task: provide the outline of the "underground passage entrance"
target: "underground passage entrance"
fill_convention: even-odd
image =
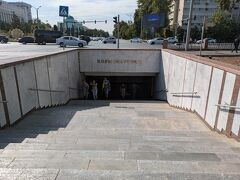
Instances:
[[[86,76],[86,80],[87,82],[90,86],[90,91],[89,89],[90,94],[89,99],[93,99],[91,91],[91,83],[94,79],[97,82],[98,86],[98,99],[105,99],[104,94],[102,87],[102,85],[104,78],[107,78],[110,82],[111,86],[111,90],[109,94],[109,99],[116,100],[120,100],[122,99],[121,94],[121,87],[125,86],[126,92],[125,100],[149,100],[153,99],[153,87],[154,77],[148,76],[150,77],[138,76],[90,76]]]

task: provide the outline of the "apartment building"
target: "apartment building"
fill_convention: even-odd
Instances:
[[[33,19],[32,18],[31,8],[32,6],[26,3],[22,2],[8,2],[0,0],[0,21],[6,22],[7,23],[11,23],[14,14],[19,17],[20,21],[27,22],[28,22]]]
[[[218,6],[215,0],[194,0],[193,3],[193,17],[195,17],[196,18],[192,19],[192,27],[197,26],[199,29],[202,26],[204,17],[207,19],[210,19],[214,13],[215,13],[218,8]],[[169,16],[170,18],[170,26],[171,24],[174,28],[178,26],[182,26],[185,30],[187,27],[187,18],[189,17],[190,5],[191,0],[175,0],[172,7],[172,11]]]

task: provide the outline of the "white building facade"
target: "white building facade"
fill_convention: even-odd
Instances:
[[[32,6],[26,3],[22,2],[8,2],[0,0],[0,21],[8,23],[11,23],[13,18],[14,13],[20,20],[20,21],[24,22],[28,22],[32,20],[32,16],[31,9]]]
[[[192,27],[197,26],[199,29],[202,26],[204,17],[207,19],[210,19],[214,13],[218,10],[218,6],[215,0],[193,0],[193,16],[191,17],[196,17],[192,19]],[[190,6],[190,4],[191,0],[175,0],[173,5],[172,12],[170,15],[171,19],[171,25],[174,27],[178,26],[182,26],[185,30],[187,27],[187,20],[189,16]]]

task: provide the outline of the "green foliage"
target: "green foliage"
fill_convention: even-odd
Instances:
[[[208,28],[207,31],[207,36],[210,36],[216,38],[218,42],[231,42],[235,37],[239,36],[240,32],[240,25],[239,23],[235,23],[231,18],[231,13],[225,10],[219,10],[213,15],[212,20],[212,24],[213,22],[214,26]]]
[[[163,33],[165,38],[172,36],[173,36],[173,30],[172,32],[169,25],[168,27],[163,29]]]
[[[191,29],[191,39],[194,41],[200,39],[201,35],[201,31],[195,26]]]
[[[151,35],[151,27],[148,28],[143,30],[141,35],[141,23],[143,15],[147,14],[164,12],[168,15],[170,11],[172,0],[137,0],[138,7],[135,11],[134,18],[134,23],[131,25],[125,22],[120,22],[120,36],[125,39],[129,39],[134,37],[149,38]],[[157,36],[161,36],[166,33],[166,35],[171,33],[171,32],[163,30],[163,28],[158,28],[160,29],[155,29],[155,35]],[[114,27],[113,35],[116,36],[117,34],[117,26]],[[168,17],[166,17],[166,25],[168,25]]]
[[[218,3],[221,10],[229,10],[227,11],[231,10],[234,5],[235,4],[239,2],[240,2],[240,0],[216,0],[217,4]]]
[[[16,14],[13,14],[12,22],[11,26],[13,27],[11,28],[20,28],[21,26],[21,22],[19,18]]]
[[[94,37],[109,37],[109,33],[102,30],[96,29],[84,29],[86,30],[82,29],[79,29],[79,35],[82,35]]]

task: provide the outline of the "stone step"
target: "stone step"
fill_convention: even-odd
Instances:
[[[240,163],[229,163],[223,162],[225,163],[210,161],[206,162],[200,161],[201,162],[196,161],[192,162],[193,161],[157,161],[135,160],[105,160],[95,159],[91,160],[87,159],[71,158],[67,158],[63,158],[45,159],[38,159],[36,158],[32,159],[20,158],[16,158],[7,166],[10,168],[35,168],[58,169],[67,169],[90,170],[108,170],[131,171],[157,171],[161,173],[210,173],[223,174],[221,173],[228,174],[236,174],[240,175]]]
[[[15,179],[20,180],[28,180],[32,179],[33,180],[38,179],[42,179],[55,180],[57,176],[60,171],[59,169],[45,169],[47,168],[39,169],[34,168],[36,169],[30,168],[32,169],[27,169],[19,168],[21,169],[11,168],[0,168],[0,179],[5,180],[11,180]]]
[[[150,171],[115,171],[117,170],[112,171],[108,171],[80,170],[71,170],[63,169],[65,170],[60,170],[60,171],[57,177],[57,180],[67,180],[65,179],[77,180],[81,179],[82,180],[96,180],[100,179],[102,180],[106,179],[123,180],[143,180],[147,179],[154,180],[184,180],[188,179],[201,180],[235,180],[240,179],[240,175],[238,174],[228,174],[220,173],[222,174],[208,173],[178,173],[174,172],[166,173]]]
[[[240,179],[240,174],[223,173],[219,174],[213,173],[174,173],[176,172],[170,173],[166,173],[150,171],[119,171],[115,170],[111,171],[101,170],[86,170],[68,169],[64,169],[58,170],[60,169],[32,168],[24,169],[18,168],[20,169],[14,168],[0,168],[0,178],[6,180],[19,179],[17,180],[36,179],[61,180],[65,180],[69,179],[74,180],[101,180],[105,179],[124,180],[122,179],[141,180],[147,179],[156,180],[162,179],[181,180],[191,179],[202,180],[233,180]]]

